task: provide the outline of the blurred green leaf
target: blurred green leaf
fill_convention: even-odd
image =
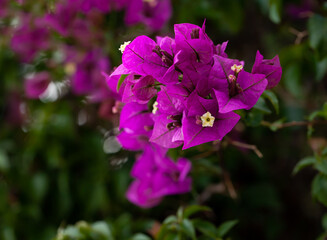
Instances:
[[[287,88],[292,94],[298,98],[301,98],[303,95],[303,90],[301,82],[301,68],[299,64],[293,63],[295,64],[290,64],[285,70],[284,79],[284,83]]]
[[[245,120],[247,125],[254,127],[258,126],[260,125],[262,120],[263,120],[264,115],[261,110],[256,109],[252,109],[247,115]]]
[[[3,228],[1,232],[1,236],[0,234],[1,239],[8,240],[16,240],[14,231],[13,229],[6,226],[4,227]]]
[[[326,74],[327,70],[327,57],[326,57],[320,61],[316,63],[316,79],[317,81],[321,81]]]
[[[111,230],[109,226],[106,222],[100,221],[98,222],[94,222],[96,223],[92,224],[92,230],[99,233],[107,240],[114,240]]]
[[[312,183],[312,193],[313,197],[326,206],[327,206],[327,176],[322,174],[318,174],[314,179]]]
[[[265,114],[271,114],[271,110],[270,110],[262,96],[262,97],[259,98],[257,102],[253,108],[258,110],[264,113]]]
[[[57,237],[58,240],[61,240],[62,238],[62,236],[67,237],[68,237],[75,240],[75,239],[78,240],[82,238],[83,238],[83,236],[75,226],[68,226],[67,228],[61,231],[60,229]]]
[[[148,236],[144,234],[139,233],[139,234],[134,235],[130,240],[150,240],[153,239]]]
[[[177,212],[177,217],[178,221],[181,221],[184,217],[184,210],[183,206],[180,206]]]
[[[327,233],[327,214],[324,214],[322,218],[322,226]]]
[[[297,174],[299,171],[308,166],[313,165],[316,161],[315,157],[311,156],[309,157],[307,157],[299,161],[296,165],[293,170],[293,175]]]
[[[37,173],[32,177],[32,181],[33,197],[34,197],[36,201],[41,201],[44,197],[46,195],[48,188],[48,181],[47,176],[43,173]]]
[[[171,224],[169,223],[177,222],[177,217],[173,215],[169,216],[162,222],[165,224]]]
[[[164,240],[180,240],[179,235],[178,237],[177,233],[169,233],[165,236]]]
[[[5,151],[0,150],[0,171],[6,172],[9,168],[10,167],[9,162],[8,156],[7,155]]]
[[[285,119],[280,119],[270,124],[269,127],[271,131],[278,131],[276,130],[280,129],[281,125],[285,122]]]
[[[264,90],[263,97],[265,98],[269,100],[269,101],[273,106],[277,114],[279,114],[279,102],[277,97],[274,92],[270,91],[271,90],[266,90],[265,92]]]
[[[323,174],[327,175],[327,159],[324,157],[317,156],[316,159],[315,168],[320,172]]]
[[[185,218],[189,218],[192,215],[199,212],[206,211],[211,211],[211,209],[209,207],[205,206],[196,205],[193,205],[186,207],[184,211],[184,216]]]
[[[238,222],[238,220],[230,220],[232,221],[227,221],[220,225],[217,229],[217,236],[221,237],[221,238],[225,236]]]
[[[327,102],[325,102],[322,108],[322,110],[319,110],[314,112],[310,114],[308,118],[310,120],[308,121],[312,121],[317,117],[321,117],[325,119],[327,119]]]
[[[309,40],[310,47],[314,48],[312,49],[317,49],[322,41],[326,41],[327,39],[327,18],[324,17],[318,14],[314,14],[309,20],[308,22]]]
[[[216,237],[217,233],[216,227],[210,222],[199,219],[193,219],[192,221],[195,228],[204,234],[209,237],[214,238]]]
[[[196,239],[195,234],[195,230],[193,224],[190,220],[186,219],[183,219],[181,226],[181,228],[187,235],[188,236],[192,238],[194,240]]]
[[[269,3],[269,14],[270,20],[276,24],[280,23],[281,19],[281,13],[282,7],[281,0],[270,0]]]

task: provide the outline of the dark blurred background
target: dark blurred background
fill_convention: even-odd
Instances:
[[[1,82],[0,93],[0,240],[43,240],[55,238],[58,229],[81,220],[92,222],[103,220],[110,226],[116,239],[128,239],[134,232],[146,232],[154,221],[161,222],[169,215],[175,213],[178,206],[200,203],[213,208],[213,213],[201,216],[215,224],[232,219],[238,219],[239,223],[230,233],[231,239],[254,240],[307,240],[316,239],[325,231],[321,220],[326,209],[321,202],[327,202],[327,184],[323,183],[317,194],[313,189],[312,182],[318,171],[307,167],[295,175],[291,174],[297,162],[308,156],[319,155],[319,151],[327,146],[326,124],[313,124],[314,131],[308,135],[308,123],[298,126],[268,125],[274,122],[308,121],[310,114],[322,108],[327,99],[327,2],[315,0],[292,1],[288,0],[172,0],[172,17],[161,30],[150,30],[141,23],[131,26],[124,26],[124,9],[80,18],[95,24],[90,34],[99,33],[99,39],[91,41],[111,63],[105,70],[109,73],[121,63],[121,53],[117,50],[120,44],[144,33],[152,37],[166,35],[173,36],[173,24],[187,22],[200,25],[206,20],[206,32],[216,44],[229,40],[226,51],[229,57],[241,59],[246,62],[245,68],[250,71],[258,49],[268,60],[278,54],[283,70],[283,76],[279,85],[273,90],[278,99],[279,113],[274,109],[271,103],[267,103],[268,108],[244,113],[242,120],[228,138],[220,143],[209,144],[183,152],[179,149],[171,150],[171,155],[183,155],[192,160],[193,192],[188,194],[167,197],[159,206],[152,209],[141,209],[126,201],[125,192],[131,180],[129,173],[136,154],[122,150],[116,140],[118,115],[110,111],[115,104],[111,97],[92,102],[89,93],[78,94],[69,88],[69,61],[60,60],[61,49],[68,47],[78,49],[82,52],[89,47],[80,43],[80,39],[52,34],[50,40],[52,47],[42,51],[30,62],[23,61],[13,49],[12,42],[18,19],[22,15],[42,16],[55,6],[55,0],[49,3],[26,1],[22,4],[14,1],[7,2],[2,9],[7,9],[7,13],[0,17],[0,75]],[[26,78],[31,72],[47,71],[56,90],[54,96],[49,93],[33,100],[26,93]],[[201,163],[212,166],[228,174],[237,195],[231,195],[229,191],[210,191],[210,197],[200,200],[204,192],[208,191],[208,186],[222,184],[227,179],[222,175],[209,172]],[[259,158],[253,151],[231,145],[229,139],[256,146],[262,153],[264,158]],[[219,149],[220,154],[200,155],[213,149]],[[327,108],[319,117],[327,116]]]

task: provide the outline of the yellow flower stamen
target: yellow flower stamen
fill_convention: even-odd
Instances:
[[[239,73],[242,69],[243,71],[243,65],[238,65],[234,64],[231,68],[231,70],[237,73]]]
[[[202,127],[213,127],[215,119],[215,117],[211,115],[211,113],[209,112],[207,112],[200,117],[202,122]]]

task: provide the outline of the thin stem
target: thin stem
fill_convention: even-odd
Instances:
[[[259,158],[263,158],[263,155],[259,149],[258,149],[256,145],[253,145],[244,143],[237,141],[232,140],[228,138],[227,139],[228,143],[234,146],[247,149],[254,151],[254,152]]]
[[[327,121],[317,120],[313,120],[315,121],[293,121],[285,123],[271,123],[266,121],[262,121],[261,124],[261,125],[269,127],[275,127],[277,130],[283,128],[298,126],[310,126],[320,124],[327,124]]]
[[[231,180],[229,172],[226,170],[224,166],[223,155],[222,151],[219,151],[217,152],[220,159],[220,163],[222,170],[222,174],[224,181],[224,183],[228,193],[232,199],[236,199],[237,198],[237,194],[234,186]]]

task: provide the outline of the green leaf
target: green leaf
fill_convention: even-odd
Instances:
[[[327,232],[327,213],[323,215],[325,216],[322,217],[322,225],[325,231]]]
[[[168,224],[172,223],[177,222],[177,217],[173,215],[171,215],[167,217],[163,222],[164,224]]]
[[[258,110],[264,113],[265,114],[271,114],[271,111],[267,105],[264,99],[262,98],[264,97],[260,97],[257,102],[253,108]]]
[[[183,218],[183,213],[184,209],[181,205],[181,208],[180,206],[177,212],[177,218],[180,222]]]
[[[170,230],[169,227],[171,225],[166,224],[162,224],[160,228],[160,230],[157,236],[156,235],[156,240],[165,240],[167,236],[170,232],[171,228]]]
[[[318,157],[316,158],[315,167],[316,169],[323,174],[327,175],[327,159],[322,157]]]
[[[2,230],[2,235],[1,233],[0,237],[3,237],[3,239],[10,240],[16,240],[15,234],[13,229],[10,227],[4,226]]]
[[[281,118],[283,119],[280,119],[274,122],[269,126],[270,130],[275,132],[276,131],[280,128],[280,126],[284,123],[285,119]]]
[[[195,205],[191,205],[193,206],[188,206],[184,211],[184,216],[185,218],[189,218],[192,215],[198,212],[205,211],[211,211],[211,209],[209,207],[205,206]]]
[[[135,235],[129,240],[150,240],[153,239],[148,236],[144,234],[139,233]]]
[[[180,240],[180,239],[177,234],[178,233],[169,233],[165,236],[164,240]]]
[[[238,220],[230,220],[232,221],[227,221],[220,225],[217,229],[217,233],[218,237],[222,237],[221,238],[225,236],[238,222]]]
[[[313,197],[326,206],[327,206],[327,177],[326,175],[318,174],[314,179],[312,183],[312,193]]]
[[[274,92],[270,91],[271,90],[266,90],[265,92],[264,90],[263,97],[265,98],[269,100],[269,101],[273,106],[277,114],[279,114],[279,104],[278,99]]]
[[[303,96],[303,86],[301,82],[301,75],[302,73],[300,65],[296,63],[292,63],[294,64],[291,64],[286,68],[285,73],[283,79],[284,79],[284,83],[286,87],[295,97],[300,98]]]
[[[35,173],[31,180],[32,187],[33,191],[33,197],[34,197],[36,201],[41,201],[44,197],[46,194],[48,190],[48,179],[46,174],[42,173]]]
[[[212,238],[216,238],[217,233],[216,228],[212,223],[199,219],[195,219],[191,221],[193,222],[193,224],[197,230],[198,230],[204,234],[205,235]]]
[[[321,153],[323,156],[327,156],[327,146],[325,147],[324,147]]]
[[[293,170],[293,175],[297,174],[299,171],[308,166],[313,165],[316,161],[315,157],[311,156],[309,157],[307,157],[299,161],[296,165]]]
[[[94,222],[96,223],[92,224],[92,230],[100,234],[108,240],[112,240],[114,239],[110,228],[109,226],[106,222],[100,221],[98,222]]]
[[[117,85],[117,92],[118,92],[122,84],[128,75],[129,74],[122,74],[119,79]]]
[[[63,236],[65,236],[69,237],[73,239],[79,239],[83,237],[83,236],[77,228],[73,226],[68,226],[63,232]],[[58,235],[60,235],[59,233]]]
[[[270,6],[269,10],[269,14],[270,20],[276,24],[280,23],[281,19],[281,0],[270,0],[269,4]]]
[[[246,124],[253,127],[259,126],[262,120],[263,120],[264,115],[261,110],[256,109],[252,109],[247,115],[245,121],[246,119]]]
[[[2,171],[6,172],[9,168],[10,167],[9,160],[7,155],[4,151],[0,150],[0,171]]]
[[[309,44],[311,48],[316,49],[318,48],[321,42],[327,38],[327,19],[322,16],[318,14],[315,14],[309,19],[308,24],[309,40]]]
[[[182,231],[184,232],[190,237],[194,240],[195,238],[196,240],[195,234],[195,230],[193,224],[190,220],[186,219],[183,219],[181,226]]]
[[[325,58],[318,62],[317,61],[316,68],[316,79],[318,82],[321,81],[326,74],[327,70],[327,57],[325,57]]]

